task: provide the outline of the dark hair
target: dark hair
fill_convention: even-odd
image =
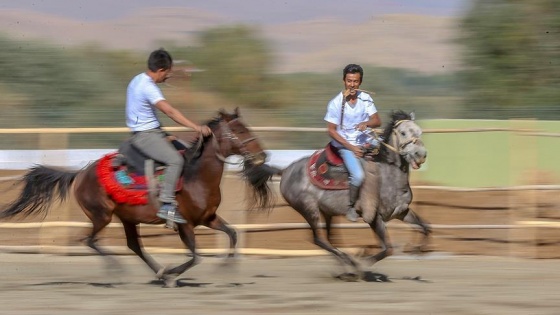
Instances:
[[[350,64],[346,66],[343,71],[343,80],[347,79],[346,78],[346,75],[349,73],[353,74],[358,73],[360,74],[360,82],[362,82],[363,78],[363,70],[361,66],[356,64]]]
[[[150,70],[154,72],[155,72],[160,69],[162,69],[167,70],[171,68],[173,63],[171,55],[166,51],[162,48],[159,49],[154,51],[150,54],[150,55],[147,62],[148,68]]]

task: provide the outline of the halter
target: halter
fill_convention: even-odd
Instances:
[[[245,158],[250,160],[253,159],[253,154],[246,149],[246,144],[257,139],[257,137],[251,137],[242,141],[233,133],[229,127],[229,124],[237,120],[236,118],[226,123],[222,121],[220,123],[220,127],[222,131],[221,139],[225,139],[229,140],[237,145],[240,149],[241,155]],[[225,163],[232,164],[238,164],[236,163],[227,162],[225,157],[219,152],[220,147],[218,142],[214,133],[212,133],[213,139],[213,144],[216,151],[216,155],[218,159]]]
[[[401,144],[400,141],[400,136],[396,130],[396,126],[397,128],[401,123],[410,121],[412,120],[400,120],[395,123],[393,127],[392,134],[396,137],[398,145],[397,144],[398,149],[383,141],[380,141],[381,145],[382,144],[392,151],[400,155],[403,155],[402,150],[408,145],[412,143],[412,144],[416,144],[416,142],[420,139],[417,137],[413,137],[409,140]],[[373,132],[374,138],[378,139],[377,133]]]

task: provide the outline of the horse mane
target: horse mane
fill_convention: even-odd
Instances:
[[[199,166],[198,162],[205,148],[211,144],[207,143],[212,139],[213,135],[206,136],[201,141],[200,137],[203,135],[198,134],[189,141],[188,140],[188,145],[191,149],[187,150],[186,154],[191,154],[184,166],[184,174],[195,174],[196,170]],[[216,132],[220,125],[220,123],[223,119],[224,115],[217,115],[217,116],[209,120],[202,125],[206,125],[213,131],[211,132]],[[239,116],[235,114],[224,114],[229,116],[232,119],[237,119]]]
[[[382,138],[383,138],[383,142],[388,144],[392,133],[395,127],[396,123],[402,120],[412,120],[412,117],[407,113],[401,110],[393,110],[390,115],[391,119],[386,125],[383,129]],[[383,162],[387,162],[389,153],[391,153],[387,147],[383,145],[380,146],[379,153],[377,156],[378,161]]]
[[[202,125],[206,125],[213,131],[214,131],[219,127],[219,123],[223,120],[222,116],[219,115],[209,120],[205,123]],[[202,136],[199,134],[193,138],[193,139],[189,141],[190,146],[196,145],[198,144],[200,136]],[[235,114],[231,114],[231,118],[234,119],[240,118]],[[202,140],[206,140],[210,138],[210,136],[209,136]]]

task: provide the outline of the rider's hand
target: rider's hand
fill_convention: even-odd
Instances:
[[[201,125],[203,126],[198,126],[196,129],[196,131],[200,133],[204,136],[207,136],[211,134],[212,132],[210,128],[206,125]]]
[[[363,157],[364,153],[361,147],[357,146],[352,146],[352,150],[351,150],[355,155],[357,157]]]
[[[368,127],[366,122],[363,122],[359,123],[356,127],[357,130],[361,131],[365,131]]]

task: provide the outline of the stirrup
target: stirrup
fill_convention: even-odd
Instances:
[[[158,217],[166,220],[166,225],[164,225],[168,228],[174,228],[175,223],[179,224],[183,224],[188,222],[179,214],[181,213],[177,213],[177,209],[175,206],[171,205],[165,205],[160,208],[160,209],[157,214]]]

